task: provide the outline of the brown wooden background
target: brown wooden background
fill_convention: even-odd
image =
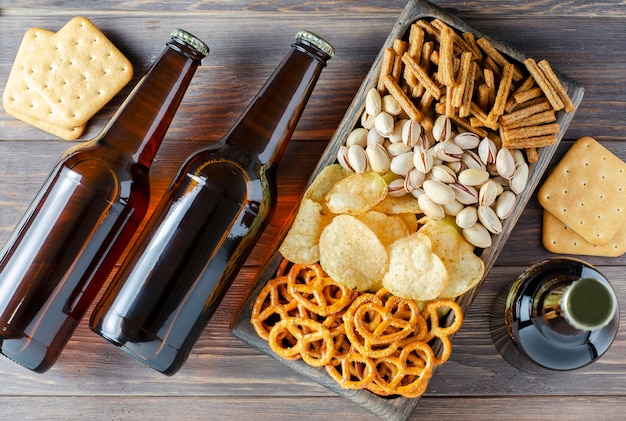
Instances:
[[[309,176],[404,5],[404,1],[239,1],[68,1],[0,0],[0,91],[4,86],[24,31],[35,26],[55,31],[76,14],[92,20],[135,64],[135,79],[90,122],[83,139],[96,135],[143,72],[161,52],[172,28],[182,27],[209,43],[212,53],[197,72],[153,166],[153,200],[158,199],[186,155],[223,135],[285,54],[297,30],[311,29],[335,45],[337,53],[320,79],[279,170],[279,206],[273,220],[182,370],[171,378],[147,368],[90,332],[85,319],[54,368],[40,376],[0,358],[0,418],[27,419],[285,419],[377,419],[372,414],[298,375],[231,336],[228,325],[271,247],[272,241],[296,203]],[[512,368],[497,353],[489,333],[489,311],[497,291],[530,264],[549,256],[540,243],[541,211],[533,197],[467,316],[462,331],[455,336],[452,359],[437,371],[411,419],[492,419],[523,418],[590,419],[620,417],[626,391],[626,335],[621,330],[611,349],[599,362],[577,371],[546,376],[529,375]],[[478,0],[474,1],[434,1],[440,7],[452,9],[471,24],[537,58],[547,58],[555,68],[582,83],[587,93],[552,163],[580,136],[592,136],[626,161],[626,0],[591,2],[584,0]],[[0,110],[0,244],[4,242],[55,162],[69,144],[21,123]],[[610,277],[626,314],[626,256],[615,259],[583,257]]]

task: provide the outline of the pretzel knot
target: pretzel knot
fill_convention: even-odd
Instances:
[[[269,281],[261,291],[256,299],[252,308],[252,312],[251,323],[259,336],[265,340],[268,340],[270,329],[278,320],[288,317],[297,307],[297,302],[288,294],[287,287],[288,278],[281,276]]]
[[[282,357],[289,359],[296,359],[300,357],[308,364],[315,367],[321,367],[329,363],[334,355],[335,351],[333,338],[330,331],[320,323],[314,320],[296,317],[289,317],[278,322],[273,326],[269,333],[268,342],[272,350]]]
[[[293,270],[295,276],[288,276],[288,284],[289,292],[298,303],[308,310],[320,316],[327,316],[338,312],[349,306],[356,295],[356,292],[336,283],[328,276],[324,273],[319,265],[313,265],[309,270],[299,269]]]
[[[435,365],[438,366],[444,363],[449,359],[452,349],[451,341],[450,337],[460,329],[463,321],[463,312],[459,305],[454,300],[440,300],[427,304],[422,314],[424,319],[430,324],[429,334],[425,339],[427,342],[437,337],[441,342],[441,350],[435,358]],[[449,311],[455,316],[453,321],[449,326],[441,327],[440,314],[446,315]]]
[[[340,360],[332,364],[326,365],[326,369],[329,374],[341,387],[351,389],[360,389],[367,388],[372,382],[376,374],[375,364],[371,358],[366,357],[355,351],[351,351]]]

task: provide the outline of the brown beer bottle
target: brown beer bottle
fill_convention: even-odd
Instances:
[[[54,364],[79,322],[99,291],[145,215],[149,202],[149,168],[196,69],[208,52],[206,44],[185,31],[175,29],[163,53],[139,82],[113,118],[97,137],[69,149],[60,159],[0,253],[0,352],[12,360],[36,372],[44,372]]]
[[[92,314],[90,326],[93,330],[147,365],[167,375],[175,374],[186,360],[190,351],[243,264],[268,221],[276,201],[276,168],[322,70],[334,53],[332,46],[310,32],[298,32],[292,48],[235,124],[220,141],[190,156],[159,204],[119,271]]]

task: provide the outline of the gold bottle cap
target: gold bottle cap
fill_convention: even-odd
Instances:
[[[209,54],[209,48],[203,41],[196,37],[192,34],[184,30],[180,29],[176,29],[171,32],[171,38],[176,38],[186,43],[196,50],[205,57]]]
[[[296,40],[301,39],[307,41],[321,50],[325,53],[332,58],[335,52],[333,46],[322,38],[311,32],[305,30],[299,31],[296,35]]]

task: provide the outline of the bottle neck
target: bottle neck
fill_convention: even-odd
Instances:
[[[292,49],[283,60],[228,133],[224,137],[224,142],[250,156],[261,165],[277,164],[281,157],[318,79],[322,70],[325,66],[329,56],[304,40],[297,40]]]
[[[547,293],[543,302],[542,313],[547,325],[554,330],[565,334],[577,331],[593,331],[603,328],[613,319],[617,306],[617,300],[615,294],[610,286],[600,280],[592,278],[580,278],[568,284],[558,286]]]
[[[124,102],[116,114],[98,137],[98,143],[120,150],[124,155],[131,156],[133,161],[145,166],[150,166],[170,124],[181,102],[185,92],[203,56],[194,49],[176,39],[171,39],[164,51],[138,83]]]

